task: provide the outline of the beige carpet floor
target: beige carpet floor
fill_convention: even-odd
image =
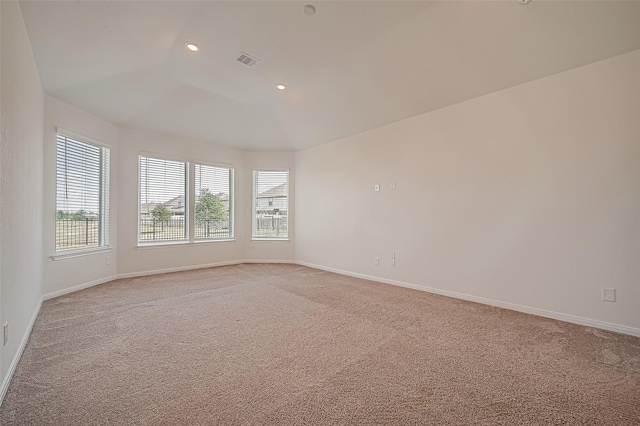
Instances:
[[[531,424],[640,425],[640,339],[632,337],[293,265],[239,265],[114,281],[45,302],[0,411],[1,425],[404,425]]]

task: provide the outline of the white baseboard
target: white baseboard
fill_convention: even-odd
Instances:
[[[455,292],[394,280],[333,268],[301,261],[295,261],[296,264],[335,273],[393,285],[427,292],[497,307],[567,322],[611,331],[634,336],[640,337],[640,328],[636,328],[567,314],[506,302]]]
[[[14,356],[0,387],[0,405],[1,405],[8,390],[11,380],[25,348],[42,305],[43,299],[41,299],[36,308],[31,318],[26,331]]]
[[[295,264],[295,262],[291,260],[275,259],[246,259],[239,263],[245,263],[256,264],[265,263],[284,264]]]
[[[176,272],[208,268],[212,267],[233,265],[240,264],[246,262],[243,260],[238,260],[234,261],[229,261],[212,263],[169,268],[163,269],[152,270],[135,272],[130,273],[118,274],[116,278],[118,279],[127,278],[132,278],[144,276],[153,275]]]
[[[118,277],[114,275],[78,285],[60,290],[43,295],[43,299],[44,301],[84,289],[94,286],[112,281]]]
[[[49,299],[121,278],[130,278],[167,273],[247,263],[285,263],[296,264],[348,276],[389,284],[474,302],[539,316],[550,318],[572,323],[640,337],[640,328],[636,328],[547,310],[460,293],[401,281],[383,278],[315,264],[307,262],[282,259],[245,259],[239,260],[187,266],[127,273],[104,278],[44,295],[43,300]]]
[[[152,275],[175,272],[208,268],[213,267],[235,265],[249,263],[279,263],[277,264],[286,263],[292,264],[296,263],[290,260],[274,259],[243,259],[239,260],[221,262],[206,264],[192,265],[188,266],[154,270],[143,271],[130,273],[120,274],[112,279],[131,278]]]

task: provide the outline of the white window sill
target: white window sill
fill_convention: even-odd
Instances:
[[[270,238],[267,237],[263,238],[252,238],[251,241],[281,241],[288,242],[291,240],[288,238]]]
[[[112,248],[108,246],[104,246],[91,249],[72,250],[65,252],[60,252],[50,256],[51,259],[55,261],[71,258],[87,256],[98,254],[111,252]]]
[[[188,245],[190,241],[171,241],[167,242],[148,242],[140,243],[135,247],[138,249],[145,249],[166,248],[171,247]]]
[[[180,246],[191,245],[205,244],[216,243],[235,242],[235,239],[198,239],[200,240],[188,241],[182,241],[160,242],[139,243],[136,247],[138,249],[148,249],[163,248]]]
[[[233,242],[237,241],[233,238],[229,239],[198,239],[193,241],[194,244],[215,243]]]

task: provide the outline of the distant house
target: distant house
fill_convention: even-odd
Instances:
[[[142,203],[140,207],[140,214],[143,216],[150,216],[152,212],[159,203]]]
[[[181,195],[162,203],[142,203],[140,209],[140,214],[143,216],[150,216],[153,210],[159,205],[163,205],[169,209],[174,216],[184,216],[185,212],[185,197]]]
[[[287,199],[288,197],[288,186],[287,182],[282,184],[261,193],[256,196],[256,212],[259,214],[263,214],[270,215],[274,214],[287,215],[288,207]]]
[[[185,212],[185,199],[184,195],[180,195],[162,204],[166,207],[171,211],[174,216],[184,216]]]
[[[167,201],[163,203],[142,203],[140,209],[140,214],[143,216],[150,216],[153,210],[159,205],[163,205],[169,209],[174,216],[184,216],[185,212],[185,199],[183,195],[181,195]],[[229,195],[225,193],[221,192],[216,195],[223,203],[226,209],[229,209]]]

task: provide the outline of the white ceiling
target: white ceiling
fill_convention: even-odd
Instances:
[[[310,1],[305,2],[183,1],[21,1],[21,6],[45,92],[118,125],[189,137],[248,150],[297,150],[324,143],[476,97],[640,48],[640,1],[534,1],[524,6],[515,1]],[[235,60],[243,51],[262,60],[251,69]],[[183,45],[188,40],[197,42],[202,50],[193,55]],[[318,11],[313,17],[303,14],[303,5],[313,3]],[[283,93],[274,88],[279,82],[288,85]]]

